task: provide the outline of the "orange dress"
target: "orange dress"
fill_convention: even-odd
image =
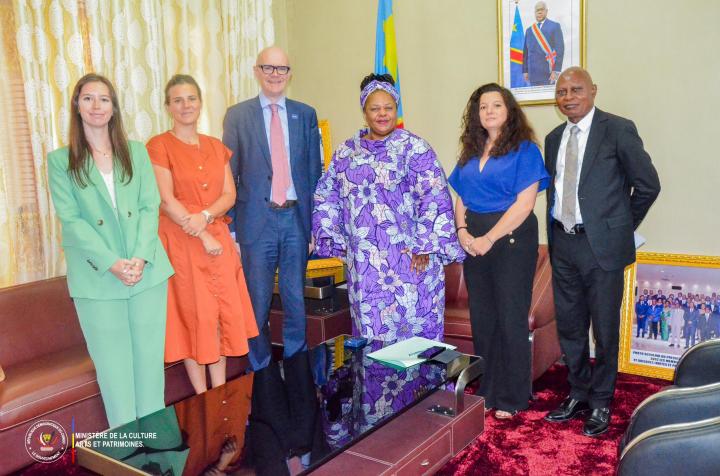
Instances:
[[[259,335],[239,256],[227,225],[231,219],[225,216],[217,218],[205,229],[222,244],[222,254],[215,256],[207,254],[200,239],[187,234],[162,211],[159,222],[159,235],[176,273],[169,279],[165,356],[165,362],[172,362],[191,357],[200,364],[214,363],[222,356],[237,356],[249,353],[248,339]],[[218,139],[203,135],[199,135],[199,146],[186,144],[167,131],[152,138],[146,145],[153,164],[170,170],[173,179],[174,195],[190,213],[198,213],[216,201],[223,190],[225,168],[232,154]]]

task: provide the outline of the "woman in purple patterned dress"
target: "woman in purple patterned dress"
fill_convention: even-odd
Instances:
[[[416,335],[442,341],[445,297],[443,266],[453,261],[461,261],[465,255],[457,240],[451,199],[445,175],[431,146],[418,136],[397,127],[397,107],[399,96],[390,75],[368,75],[361,84],[361,104],[368,127],[339,146],[328,169],[319,181],[314,200],[313,231],[317,255],[328,257],[340,257],[346,261],[348,272],[347,276],[354,335],[390,341],[402,340]]]

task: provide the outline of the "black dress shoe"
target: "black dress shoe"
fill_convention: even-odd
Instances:
[[[598,408],[593,410],[591,415],[585,423],[583,429],[583,434],[587,436],[594,437],[604,433],[608,430],[611,414],[610,408],[606,407]]]
[[[545,416],[545,420],[552,422],[563,422],[568,421],[576,417],[578,414],[590,411],[590,409],[587,402],[578,400],[568,397],[556,409],[551,411]]]

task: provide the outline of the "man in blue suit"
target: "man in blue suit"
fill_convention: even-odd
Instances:
[[[535,9],[536,22],[525,31],[525,40],[523,52],[523,76],[526,82],[533,86],[554,84],[562,71],[564,51],[564,39],[560,24],[546,18],[548,10],[545,1],[536,2]]]
[[[253,70],[261,89],[260,95],[228,108],[223,127],[223,142],[232,151],[231,168],[238,188],[232,229],[240,246],[243,266],[260,335],[251,341],[249,359],[254,371],[267,367],[271,359],[271,346],[268,320],[276,270],[279,275],[279,287],[284,313],[283,329],[284,355],[286,359],[306,349],[305,331],[304,282],[308,256],[312,249],[310,234],[313,193],[322,170],[317,115],[311,106],[286,98],[286,90],[292,72],[286,53],[278,47],[269,47],[260,52]]]
[[[636,338],[645,337],[646,325],[647,316],[649,307],[645,298],[645,295],[641,295],[639,301],[637,302],[635,307],[637,323]]]

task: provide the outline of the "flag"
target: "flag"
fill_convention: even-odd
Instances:
[[[400,81],[395,36],[395,32],[392,8],[392,0],[379,0],[378,5],[378,10],[376,36],[376,47],[374,72],[377,74],[391,74],[395,82],[395,87],[400,93]],[[401,97],[398,107],[397,126],[402,128],[404,123],[403,118],[402,99]]]
[[[511,88],[523,87],[527,86],[526,82],[523,77],[523,67],[524,31],[518,5],[516,4],[514,19],[510,41],[510,66]]]

